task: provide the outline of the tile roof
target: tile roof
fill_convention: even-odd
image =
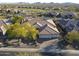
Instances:
[[[27,21],[30,23],[40,29],[41,29],[40,35],[41,34],[52,34],[59,33],[59,32],[55,24],[52,19],[45,20],[37,18],[30,20]]]
[[[58,34],[58,32],[57,32],[53,29],[51,29],[48,25],[39,33],[42,34]]]
[[[46,31],[48,30],[43,29],[39,34],[50,34],[50,32]]]
[[[51,24],[51,25],[56,26],[56,25],[53,21],[52,19],[48,19],[50,20],[45,20]]]

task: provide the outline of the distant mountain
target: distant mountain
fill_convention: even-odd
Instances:
[[[35,6],[39,7],[37,6],[44,7],[65,7],[74,6],[79,8],[79,4],[75,3],[68,2],[64,3],[56,3],[52,2],[48,3],[43,3],[39,2],[31,3],[21,2],[17,2],[19,3],[11,3],[14,4],[20,5],[31,6]],[[4,4],[12,4],[10,3],[3,3]],[[2,4],[2,3],[1,3],[1,4]]]

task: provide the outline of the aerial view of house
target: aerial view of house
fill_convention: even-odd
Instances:
[[[77,3],[73,3],[71,0],[69,3],[63,2],[65,3],[58,3],[60,2],[55,3],[55,2],[50,0],[50,2],[49,2],[46,0],[47,2],[43,1],[45,2],[40,1],[36,1],[32,3],[33,2],[27,1],[25,0],[25,2],[21,1],[14,1],[14,2],[11,0],[11,2],[7,0],[4,2],[5,1],[0,2],[0,56],[79,56],[78,49],[79,51],[79,2]]]

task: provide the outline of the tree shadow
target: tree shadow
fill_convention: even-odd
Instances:
[[[72,45],[72,47],[78,50],[79,50],[79,41],[74,40],[71,45]]]
[[[58,47],[62,49],[65,49],[66,47],[69,43],[68,44],[67,40],[64,39],[58,42]]]

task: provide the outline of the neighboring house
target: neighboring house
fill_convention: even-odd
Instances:
[[[5,27],[3,26],[0,27],[0,28],[2,32],[3,35],[5,35],[6,31],[7,31]]]
[[[58,22],[62,29],[63,29],[67,32],[71,32],[73,30],[79,31],[79,20],[69,19],[61,19],[59,20],[58,21]]]
[[[68,19],[71,19],[75,17],[76,15],[76,13],[70,12],[65,12],[61,13],[62,17],[62,18]]]
[[[13,24],[11,23],[13,22],[9,19],[4,19],[3,22],[7,25]]]
[[[6,31],[5,27],[3,26],[7,25],[1,20],[0,21],[0,35],[4,35]]]
[[[39,31],[39,39],[51,39],[58,38],[60,33],[57,28],[55,24],[52,19],[45,20],[37,18],[35,19],[28,19],[28,22],[35,26]]]
[[[5,34],[7,30],[6,28],[8,24],[9,25],[12,23],[8,21],[10,20],[6,19],[3,19],[5,20],[0,20],[0,35],[5,35]]]
[[[79,30],[79,20],[76,20],[75,24],[76,22],[75,27],[75,28],[78,32]]]
[[[65,25],[68,23],[69,19],[67,19],[59,18],[57,21],[59,25],[63,28],[65,28]]]
[[[61,13],[57,13],[56,16],[57,18],[61,18],[62,17]]]
[[[17,9],[12,10],[15,12],[13,13],[19,13],[21,11]]]

